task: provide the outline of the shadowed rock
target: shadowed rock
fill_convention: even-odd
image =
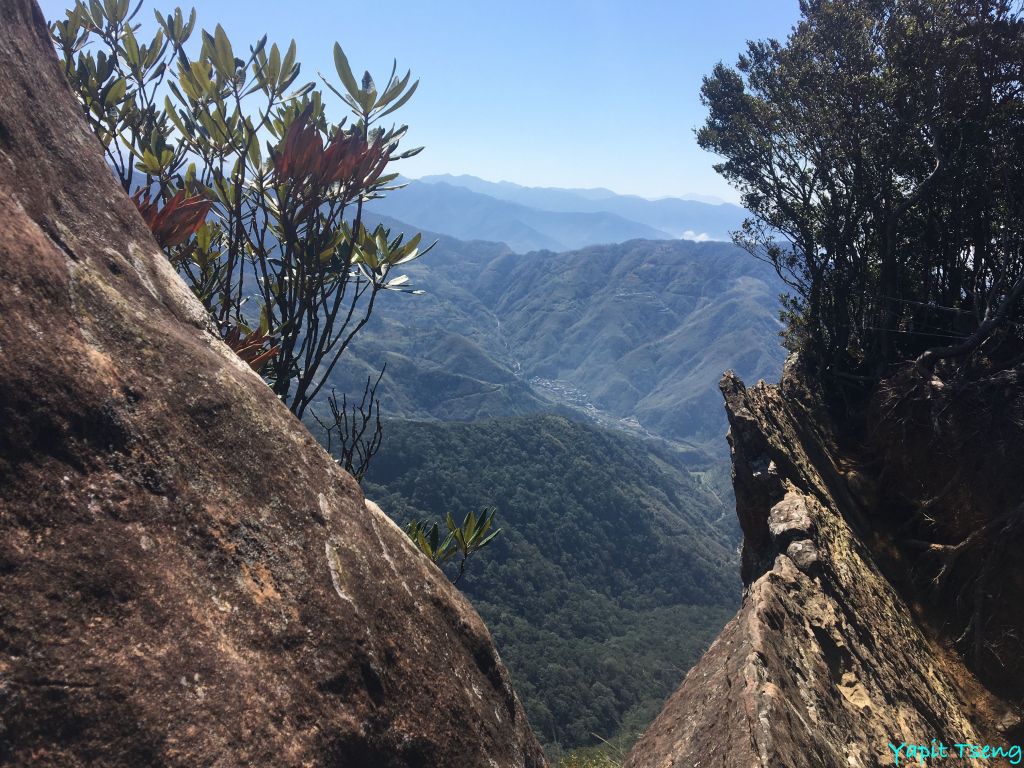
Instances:
[[[173,272],[107,168],[62,76],[39,9],[27,0],[0,0],[0,576],[0,763],[17,765],[232,766],[542,766],[545,762],[484,625],[469,604],[376,507],[365,507],[357,484],[337,467],[261,381],[208,331],[204,311]]]
[[[862,537],[861,503],[853,497],[829,447],[835,443],[822,427],[825,422],[797,378],[787,371],[780,386],[746,387],[730,373],[721,382],[730,421],[737,509],[745,537],[742,561],[745,592],[742,607],[673,696],[626,761],[627,768],[777,768],[859,768],[894,765],[896,754],[888,744],[928,744],[941,739],[951,751],[941,765],[974,765],[952,748],[955,743],[1004,744],[991,725],[1007,707],[987,693],[956,656],[925,635],[907,604],[880,571]],[[917,763],[902,753],[899,765]]]

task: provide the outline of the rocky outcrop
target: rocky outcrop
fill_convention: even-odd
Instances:
[[[484,625],[470,605],[378,509],[365,507],[357,484],[340,470],[254,374],[207,330],[203,312],[163,258],[134,208],[111,176],[60,72],[39,8],[26,0],[0,1],[0,764],[49,766],[542,766],[543,757]]]
[[[947,746],[941,765],[1005,764],[1001,762],[972,762],[954,744],[997,745],[1007,743],[999,723],[1010,728],[1018,719],[978,683],[959,658],[925,630],[912,608],[881,571],[867,542],[865,521],[874,499],[860,475],[844,467],[812,397],[788,367],[781,385],[747,388],[731,374],[721,381],[731,428],[737,510],[745,537],[742,559],[744,598],[739,612],[689,674],[626,761],[628,768],[734,767],[856,768],[917,762],[902,745]]]

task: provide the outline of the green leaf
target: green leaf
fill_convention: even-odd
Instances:
[[[192,8],[188,22],[181,28],[181,31],[178,37],[179,42],[184,42],[189,37],[190,37],[195,27],[197,17],[195,8]],[[177,21],[177,14],[176,16],[176,23]]]
[[[215,31],[213,40],[216,54],[215,61],[217,68],[224,77],[233,77],[235,72],[235,58],[233,53],[231,44],[222,26],[218,24]]]
[[[207,94],[212,94],[215,90],[214,84],[212,78],[212,62],[204,60],[189,62],[185,71],[185,78],[196,90],[197,95],[192,98],[196,99]]]
[[[141,162],[137,164],[137,167],[144,172],[154,176],[159,175],[161,168],[160,163],[156,156],[148,149],[143,152]]]
[[[191,84],[186,79],[182,78],[179,80],[181,88],[173,80],[168,83],[169,88],[176,99],[185,104],[189,103],[197,98],[197,94],[193,89]]]
[[[296,53],[296,45],[294,40],[292,40],[285,54],[284,60],[281,66],[281,73],[287,78],[295,67]],[[282,84],[280,89],[282,89],[288,86]]]
[[[139,46],[135,37],[130,27],[125,27],[122,40],[125,58],[128,65],[133,71],[137,69],[141,62]]]
[[[347,58],[339,43],[335,43],[334,50],[334,59],[337,72],[345,88],[352,97],[358,101],[360,97],[361,91],[355,79]]]
[[[165,110],[169,118],[175,126],[182,134],[186,138],[192,134],[192,124],[191,119],[186,116],[183,111],[180,115],[174,108],[169,97],[165,97]]]
[[[259,138],[253,133],[249,133],[249,138],[248,157],[249,161],[255,169],[259,169],[262,165],[262,159]]]
[[[416,531],[416,536],[415,541],[422,552],[432,558],[433,551],[430,546],[429,542],[428,542],[422,529],[418,528]]]
[[[420,253],[418,246],[421,241],[422,235],[418,232],[406,245],[401,248],[390,263],[394,266],[400,265],[411,261],[419,257],[434,247],[437,243],[436,241],[424,251]]]
[[[374,241],[376,248],[376,254],[378,257],[378,263],[386,259],[388,254],[387,233],[386,231],[379,227],[374,231]]]
[[[495,530],[492,534],[484,539],[477,545],[477,549],[481,549],[489,544],[497,536],[504,530],[500,528]]]
[[[392,79],[388,87],[380,98],[378,104],[381,107],[385,106],[393,100],[400,93],[404,90],[411,76],[411,71],[407,71],[406,75],[401,79]]]
[[[273,44],[270,50],[265,73],[266,82],[276,90],[281,74],[281,58],[280,51],[277,44]]]
[[[161,50],[164,45],[164,31],[158,30],[151,43],[143,62],[144,67],[148,69],[153,67],[157,62],[161,55]],[[157,79],[162,74],[166,66],[166,62],[161,62],[160,67],[154,75]]]
[[[442,543],[441,548],[443,556],[442,562],[449,560],[456,554],[456,550],[452,545],[453,534],[449,533]]]
[[[212,230],[207,222],[203,222],[196,232],[196,245],[199,250],[205,252],[209,251],[211,243]]]
[[[387,185],[389,183],[397,179],[400,174],[396,173],[381,175],[374,183],[375,187]]]
[[[377,120],[394,112],[406,104],[418,88],[419,80],[416,80],[409,90],[393,105],[377,115]]]
[[[265,33],[251,50],[251,56],[255,57],[261,53],[264,49],[268,39],[268,37]]]
[[[124,99],[127,88],[127,81],[123,78],[119,78],[110,85],[104,98],[104,104],[108,107],[112,107]]]
[[[361,88],[356,97],[362,107],[365,114],[369,114],[373,109],[376,104],[377,95],[377,91],[372,77],[368,71],[364,71]]]
[[[103,6],[96,0],[89,0],[89,14],[94,25],[102,29],[104,26],[104,19],[105,21]]]

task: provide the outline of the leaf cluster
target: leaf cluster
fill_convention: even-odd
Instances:
[[[502,529],[497,529],[490,533],[497,510],[493,508],[485,508],[478,514],[471,510],[465,517],[461,525],[457,524],[451,513],[446,513],[444,522],[449,533],[441,540],[439,525],[436,521],[430,524],[424,521],[413,520],[406,526],[406,532],[419,549],[436,564],[441,565],[459,556],[459,571],[453,582],[457,583],[464,574],[466,561],[472,555],[485,547],[492,542]]]
[[[141,0],[81,0],[50,28],[66,74],[110,164],[126,191],[131,193],[165,253],[207,309],[224,339],[247,340],[244,348],[278,396],[300,417],[319,395],[327,376],[369,317],[379,292],[415,293],[407,277],[391,271],[425,253],[419,235],[407,239],[379,226],[371,230],[363,223],[363,203],[399,188],[391,163],[416,155],[423,148],[400,149],[408,127],[377,125],[410,100],[419,82],[392,74],[384,92],[378,95],[368,72],[358,88],[343,50],[335,43],[337,74],[345,93],[320,76],[353,109],[352,121],[331,122],[317,83],[302,81],[295,41],[282,48],[264,37],[243,49],[233,43],[219,24],[211,31],[197,28],[196,11],[155,12],[147,35],[140,20]]]

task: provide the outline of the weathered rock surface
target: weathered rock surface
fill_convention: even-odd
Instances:
[[[959,658],[925,636],[908,605],[879,570],[862,538],[863,501],[852,495],[828,447],[834,442],[821,431],[807,395],[789,375],[779,387],[761,384],[749,390],[729,374],[721,382],[731,426],[737,508],[745,537],[742,565],[746,593],[740,610],[688,676],[625,762],[629,768],[733,767],[854,768],[895,764],[889,743],[930,744],[934,737],[951,748],[954,743],[998,744],[999,738],[988,730],[1001,705],[974,680]],[[975,765],[953,752],[940,765]]]
[[[355,481],[338,469],[261,381],[205,328],[203,312],[157,250],[142,221],[106,168],[57,65],[40,11],[28,0],[0,0],[0,678],[0,764],[44,766],[542,766],[544,759],[486,629],[470,605],[379,510],[366,508]]]

